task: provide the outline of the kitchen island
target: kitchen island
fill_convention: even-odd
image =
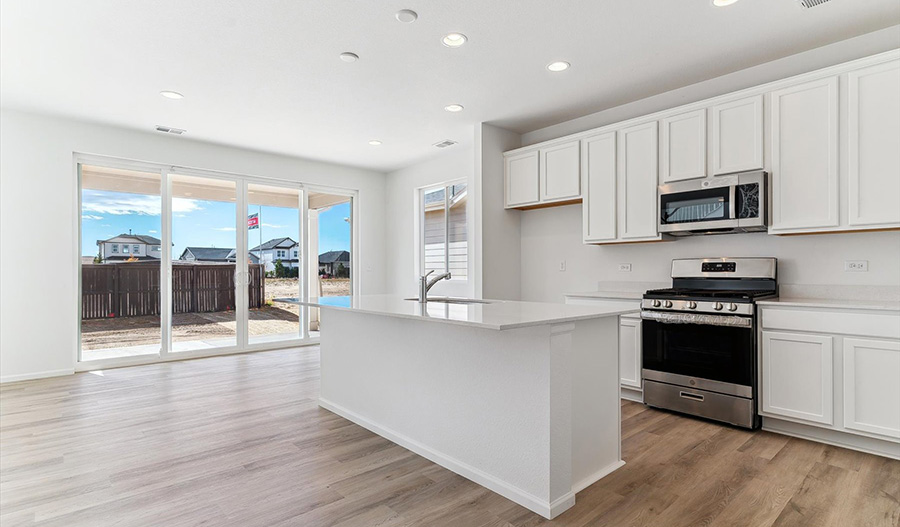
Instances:
[[[522,505],[550,519],[574,505],[575,493],[625,464],[621,459],[618,347],[618,315],[632,310],[627,307],[600,307],[504,301],[483,301],[479,303],[418,302],[390,295],[276,300],[321,308],[321,384],[319,405]]]

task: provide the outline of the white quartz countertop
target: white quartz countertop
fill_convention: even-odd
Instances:
[[[491,300],[482,304],[454,304],[430,300],[424,307],[415,300],[407,300],[397,295],[360,295],[352,296],[311,298],[304,300],[297,298],[279,298],[274,301],[330,309],[341,309],[379,315],[500,330],[571,322],[619,315],[633,312],[634,308],[607,305],[599,306],[572,305],[548,303]]]
[[[900,302],[885,300],[863,299],[821,298],[787,297],[780,297],[778,298],[761,300],[757,301],[758,305],[766,306],[766,305],[795,307],[851,309],[868,310],[900,311]]]
[[[598,282],[598,290],[592,291],[567,293],[565,297],[594,298],[624,300],[641,300],[646,291],[654,289],[666,288],[672,285],[665,282]]]

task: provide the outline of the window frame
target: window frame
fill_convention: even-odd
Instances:
[[[451,188],[458,185],[466,185],[466,192],[468,192],[468,182],[466,178],[461,178],[418,188],[416,193],[417,209],[417,245],[416,249],[417,273],[417,278],[425,273],[425,211],[425,194],[444,188],[444,273],[450,270],[450,222]],[[471,234],[469,216],[467,212],[466,217],[466,242],[467,246],[466,261],[467,270],[469,269],[470,245]],[[451,274],[450,282],[464,284],[469,282],[469,271],[464,279]]]

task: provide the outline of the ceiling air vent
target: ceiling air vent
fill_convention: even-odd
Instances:
[[[444,140],[434,144],[433,146],[434,146],[438,148],[445,148],[457,144],[457,142],[452,140],[447,139],[449,140]]]
[[[178,135],[184,134],[187,130],[171,127],[157,125],[156,130],[160,132]]]
[[[806,9],[818,6],[825,3],[830,0],[797,0],[800,6]]]

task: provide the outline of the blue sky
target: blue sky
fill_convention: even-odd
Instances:
[[[160,198],[156,196],[86,189],[82,191],[82,256],[93,256],[97,254],[96,241],[111,238],[130,230],[135,234],[145,234],[160,238],[161,225]],[[231,203],[175,198],[173,202],[173,258],[177,258],[186,246],[234,248],[236,235],[234,226],[235,204]],[[350,204],[346,202],[319,213],[319,253],[333,250],[350,250],[350,224],[343,219],[350,216]],[[299,236],[298,213],[296,209],[265,206],[250,206],[250,213],[260,213],[263,241],[275,238],[290,237],[297,241]],[[249,230],[249,249],[259,244],[259,230]]]

